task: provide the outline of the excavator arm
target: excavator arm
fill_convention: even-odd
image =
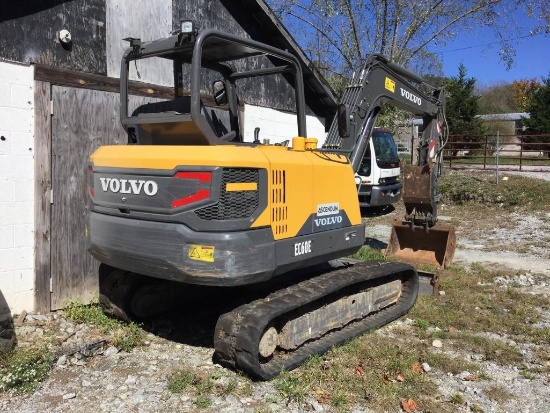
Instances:
[[[378,114],[383,106],[388,103],[407,111],[423,120],[423,130],[417,145],[413,163],[409,165],[402,164],[403,178],[403,199],[406,212],[404,220],[394,223],[387,252],[391,256],[406,251],[407,257],[414,261],[429,262],[441,267],[449,265],[453,255],[455,239],[454,228],[443,224],[437,224],[437,205],[440,199],[437,182],[442,172],[442,151],[447,139],[447,127],[445,117],[445,94],[443,88],[434,86],[420,76],[400,66],[390,62],[382,55],[370,55],[360,73],[355,74],[350,85],[346,89],[339,106],[338,113],[329,131],[324,150],[347,153],[355,173],[359,169]],[[421,250],[410,247],[415,244],[422,245]],[[414,231],[420,227],[422,231]]]

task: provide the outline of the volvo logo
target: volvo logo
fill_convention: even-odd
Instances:
[[[316,227],[342,223],[342,216],[330,216],[332,217],[320,218],[314,219],[314,220]]]
[[[401,94],[401,96],[406,98],[408,100],[420,106],[421,106],[422,102],[422,100],[421,98],[402,88],[400,88]]]
[[[109,191],[114,193],[129,194],[139,195],[142,192],[149,196],[153,196],[157,194],[158,190],[158,185],[155,181],[148,180],[122,179],[101,177],[100,180],[103,192],[107,192]]]

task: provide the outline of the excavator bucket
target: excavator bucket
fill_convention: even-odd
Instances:
[[[395,220],[392,226],[391,236],[384,254],[412,264],[425,263],[433,265],[439,268],[447,268],[451,263],[454,256],[456,245],[455,229],[453,225],[447,224],[439,223],[429,229],[429,231],[419,228],[412,228],[410,224]]]

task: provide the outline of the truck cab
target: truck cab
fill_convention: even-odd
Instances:
[[[400,201],[402,186],[399,179],[400,173],[400,166],[397,149],[392,134],[388,129],[378,128],[374,128],[371,137],[360,166],[355,175],[355,179],[358,191],[359,203],[361,207],[369,207],[389,205]]]

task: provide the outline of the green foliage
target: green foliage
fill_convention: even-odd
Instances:
[[[454,404],[462,405],[466,404],[466,399],[463,393],[456,393],[450,397],[450,402]]]
[[[389,129],[395,137],[397,136],[398,130],[398,125],[410,124],[411,120],[412,114],[407,111],[398,108],[390,104],[385,104],[381,109],[376,121],[376,126]]]
[[[480,118],[477,117],[479,110],[479,96],[474,95],[475,78],[467,78],[467,69],[462,63],[459,67],[459,72],[458,76],[448,79],[446,85],[447,94],[446,113],[450,134],[459,134],[461,142],[475,142],[480,139],[477,135],[485,133],[485,128]],[[472,145],[468,145],[468,149],[472,149]],[[454,148],[459,149],[458,147],[453,146]]]
[[[281,396],[289,401],[292,401],[302,403],[311,390],[312,382],[301,375],[289,372],[283,372],[276,380],[275,388],[280,392]]]
[[[446,411],[439,402],[428,401],[422,396],[432,393],[436,387],[427,376],[414,372],[413,367],[424,354],[424,346],[418,341],[408,340],[404,343],[382,334],[373,333],[350,341],[342,346],[333,349],[322,357],[315,357],[298,369],[290,372],[285,372],[275,379],[275,387],[286,400],[300,403],[311,397],[316,398],[322,397],[328,403],[337,410],[349,408],[351,403],[367,399],[369,408],[375,411],[393,411],[401,398],[412,398],[418,401],[424,411]]]
[[[475,91],[480,96],[479,101],[479,110],[478,114],[503,114],[507,113],[520,112],[516,104],[515,94],[514,89],[511,83],[500,83],[489,86],[483,86]]]
[[[212,403],[211,396],[224,397],[233,394],[250,394],[249,387],[249,382],[246,378],[243,386],[237,379],[233,377],[228,380],[224,380],[223,373],[215,371],[209,376],[202,371],[195,371],[189,368],[185,368],[174,371],[168,380],[168,390],[174,394],[186,393],[194,397],[193,403],[196,407],[201,409],[209,407]]]
[[[427,330],[428,326],[429,328],[429,323],[427,320],[421,319],[417,319],[415,320],[414,321],[414,325],[418,327],[423,330]]]
[[[53,365],[53,357],[49,349],[45,347],[31,349],[17,349],[9,353],[0,355],[0,388],[5,391],[9,391],[15,394],[31,393],[48,375]]]
[[[172,393],[181,393],[187,389],[194,381],[194,373],[189,370],[181,370],[176,372],[175,372],[169,380],[168,386],[168,390]]]
[[[128,324],[118,320],[108,317],[103,311],[100,304],[96,302],[86,305],[76,300],[71,300],[65,303],[64,316],[69,319],[78,322],[96,326],[100,328],[102,332],[112,334],[112,343],[117,347],[125,351],[129,351],[138,346],[143,345],[143,332],[139,326],[133,322]]]
[[[529,145],[524,145],[524,149],[540,151],[544,151],[547,157],[550,157],[550,146],[540,145],[540,143],[550,144],[550,136],[531,136],[539,134],[550,134],[550,74],[549,77],[543,80],[544,84],[534,92],[527,106],[527,110],[531,118],[522,118],[523,123],[527,128],[526,135],[521,140]]]
[[[504,208],[511,208],[521,205],[528,206],[532,210],[548,210],[550,206],[550,191],[548,191],[548,183],[545,181],[514,176],[509,177],[507,181],[500,180],[498,186],[493,176],[454,174],[448,173],[439,178],[439,190],[443,198],[443,202],[448,204],[463,205],[474,202],[477,209],[481,203],[490,206],[496,206]]]
[[[363,246],[358,252],[352,255],[351,254],[351,258],[357,259],[362,261],[377,260],[384,260],[386,259],[379,250],[373,248],[368,246]]]

